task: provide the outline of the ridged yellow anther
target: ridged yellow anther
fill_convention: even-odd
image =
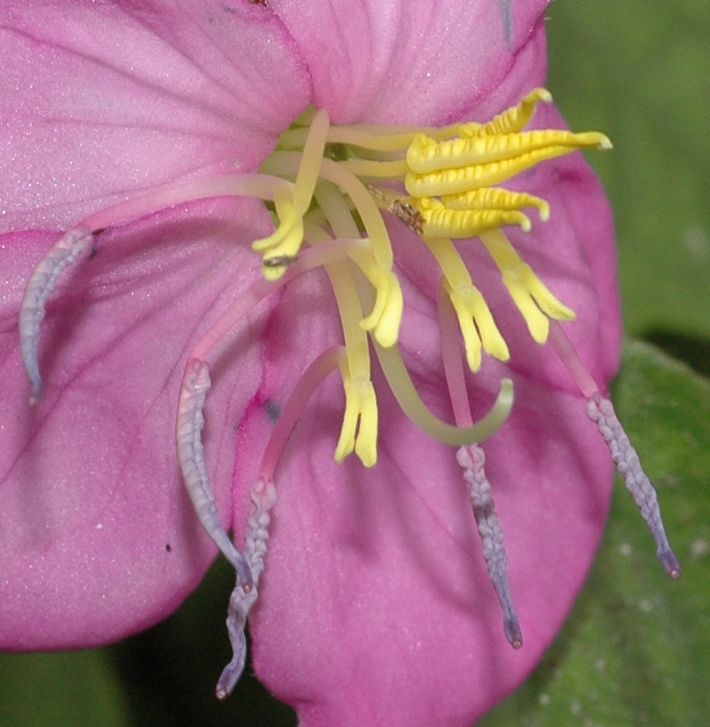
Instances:
[[[451,168],[425,174],[409,173],[405,176],[405,188],[411,196],[420,198],[455,194],[482,187],[493,185],[506,180],[534,166],[542,161],[568,154],[576,150],[576,147],[553,145],[525,153],[513,158],[456,168]],[[598,145],[602,149],[604,143],[609,143],[607,138],[599,134]]]
[[[549,203],[544,199],[525,193],[515,192],[496,187],[488,187],[454,195],[446,195],[441,198],[442,203],[449,209],[469,210],[476,209],[522,209],[526,207],[536,207],[539,212],[540,219],[546,222],[549,218],[550,210]]]
[[[482,295],[473,284],[466,265],[450,239],[444,238],[424,240],[439,264],[444,275],[445,289],[456,312],[466,351],[467,362],[471,371],[475,372],[479,370],[481,362],[481,349],[503,362],[509,360],[509,350]]]
[[[475,123],[461,124],[457,129],[459,136],[482,136],[492,134],[505,134],[517,132],[523,129],[533,116],[539,102],[552,102],[552,96],[546,88],[536,88],[527,95],[517,106],[511,107],[484,124]]]
[[[557,320],[573,320],[575,316],[574,312],[559,301],[536,275],[530,266],[521,259],[506,236],[499,229],[480,236],[502,274],[502,279],[512,298],[525,320],[531,335],[537,343],[545,343],[549,333],[549,318]]]
[[[423,174],[450,168],[457,168],[470,165],[515,158],[534,151],[555,146],[566,146],[575,149],[598,147],[609,143],[607,137],[596,132],[575,133],[564,130],[538,130],[528,132],[468,138],[458,138],[437,142],[423,135],[416,136],[407,152],[407,163],[412,172]]]
[[[448,209],[438,200],[426,198],[421,200],[416,200],[415,204],[423,219],[422,233],[423,237],[447,237],[457,239],[462,239],[478,235],[483,232],[507,225],[518,225],[525,231],[529,231],[531,227],[530,219],[523,213],[517,210],[494,209],[490,210],[464,210]]]
[[[345,411],[340,435],[335,452],[335,459],[338,464],[354,451],[366,468],[376,465],[377,457],[378,408],[374,389],[370,380],[359,378],[355,379],[351,377],[348,371],[342,370],[343,383],[346,399]]]

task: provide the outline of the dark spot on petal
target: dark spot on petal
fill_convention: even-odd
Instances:
[[[267,416],[272,423],[276,422],[280,416],[281,412],[281,409],[279,405],[273,401],[267,400],[264,405]]]
[[[170,553],[172,552],[172,548],[170,544],[171,543],[166,543],[165,548],[166,552]]]

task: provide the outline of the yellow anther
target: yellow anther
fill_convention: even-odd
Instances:
[[[387,348],[397,343],[404,305],[402,292],[398,279],[394,273],[378,264],[371,252],[359,251],[352,254],[352,259],[358,266],[375,290],[375,300],[372,310],[360,323],[361,330],[372,331],[375,338],[380,345]]]
[[[376,465],[377,457],[378,410],[375,392],[370,379],[352,378],[347,370],[341,367],[341,371],[346,399],[345,409],[341,431],[335,454],[335,460],[339,463],[354,451],[366,468]]]
[[[526,193],[514,192],[505,189],[494,187],[487,187],[455,195],[446,195],[441,198],[442,203],[449,209],[469,210],[476,209],[522,209],[526,207],[537,207],[542,222],[549,220],[550,208],[548,202],[541,198]]]
[[[445,282],[445,288],[457,315],[466,351],[467,361],[470,369],[475,372],[481,367],[481,348],[489,354],[502,361],[510,360],[508,348],[494,321],[490,310],[481,294],[473,284],[466,265],[450,239],[442,238],[424,240],[441,267]]]
[[[272,248],[279,244],[289,233],[300,226],[301,237],[303,233],[303,221],[296,208],[293,199],[292,193],[284,190],[277,190],[274,196],[274,201],[276,210],[276,214],[279,224],[273,233],[266,237],[257,240],[252,243],[252,249],[257,252],[263,252]]]
[[[416,200],[416,205],[423,219],[422,233],[423,237],[448,237],[456,239],[461,239],[476,236],[486,231],[508,225],[517,225],[527,232],[531,229],[531,222],[525,214],[516,210],[495,209],[489,210],[459,210],[446,208],[442,203],[434,199],[427,198],[420,200]]]
[[[573,320],[575,316],[574,312],[559,301],[536,275],[530,266],[521,259],[505,235],[498,229],[480,236],[502,274],[502,280],[525,320],[531,335],[536,342],[545,343],[549,333],[549,318],[557,320]]]
[[[551,147],[570,147],[570,151],[577,149],[609,146],[609,141],[607,137],[596,132],[575,133],[564,130],[538,130],[528,132],[468,138],[459,138],[437,142],[422,135],[418,135],[409,147],[407,154],[408,165],[413,172],[424,174],[445,169],[516,158],[528,153]]]
[[[460,136],[482,136],[492,134],[505,134],[517,132],[523,129],[531,119],[539,102],[552,102],[552,96],[546,88],[537,88],[528,94],[519,104],[504,111],[485,124],[470,123],[460,125],[457,131]]]
[[[545,160],[561,156],[576,151],[575,147],[560,145],[553,145],[522,154],[513,158],[456,168],[451,168],[425,174],[408,173],[405,177],[405,186],[409,195],[419,198],[454,194],[496,184],[511,178]],[[599,134],[594,144],[600,148],[609,148],[610,143],[606,136]]]

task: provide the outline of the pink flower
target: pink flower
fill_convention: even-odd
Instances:
[[[590,417],[599,423],[617,461],[632,452],[594,382],[607,383],[618,365],[620,329],[611,220],[603,192],[579,154],[543,164],[505,186],[537,197],[532,203],[513,196],[485,205],[501,215],[488,228],[471,212],[484,241],[459,244],[463,261],[485,296],[505,345],[477,318],[487,357],[467,382],[475,419],[489,410],[505,377],[515,380],[515,406],[503,428],[485,444],[486,474],[479,447],[444,447],[407,419],[375,363],[364,378],[352,372],[369,354],[332,351],[356,313],[339,299],[342,322],[328,278],[320,268],[326,259],[337,295],[381,294],[389,317],[369,326],[386,370],[401,351],[423,400],[442,419],[457,419],[446,435],[453,442],[470,423],[457,352],[455,263],[437,266],[430,252],[451,260],[446,231],[432,232],[443,192],[413,193],[421,178],[410,169],[406,188],[378,184],[367,204],[385,206],[395,265],[389,268],[363,207],[354,199],[364,233],[342,203],[345,181],[316,191],[321,221],[287,184],[258,195],[255,172],[267,158],[267,173],[288,176],[292,157],[271,155],[279,137],[308,106],[326,110],[290,133],[295,148],[321,124],[348,139],[362,130],[389,139],[396,132],[353,125],[441,126],[464,120],[487,121],[543,83],[545,73],[544,2],[417,2],[350,2],[135,0],[93,3],[6,0],[0,9],[2,127],[0,268],[3,272],[0,482],[0,643],[7,649],[75,648],[116,640],[168,616],[197,585],[215,554],[185,494],[174,446],[177,425],[181,465],[204,522],[238,568],[234,627],[252,604],[261,567],[273,484],[278,494],[257,605],[250,614],[256,672],[274,693],[297,708],[304,725],[466,725],[524,680],[559,627],[584,579],[602,532],[612,481],[608,452]],[[546,339],[546,318],[513,304],[496,264],[514,297],[522,285],[505,276],[503,228],[536,274],[577,316],[566,328],[584,366],[556,323],[551,327],[554,352],[530,338]],[[38,345],[45,387],[37,406],[30,408],[17,331],[22,297],[25,364],[40,394],[32,364],[41,308],[57,277]],[[283,234],[261,260],[249,245],[274,231],[266,206],[244,194],[274,198]],[[324,371],[301,377],[313,361],[341,366],[343,381],[329,376],[308,402],[299,400]],[[85,254],[62,278],[53,246],[60,238]],[[641,505],[652,501],[636,463],[619,465]],[[507,639],[520,646],[513,594],[526,645],[515,651],[506,643],[487,563],[503,602]],[[532,121],[535,128],[562,128],[554,107],[543,102]],[[322,233],[340,239],[303,252],[293,226],[303,223],[311,243]],[[353,430],[336,447],[342,464],[332,461],[344,411],[343,383]],[[207,362],[213,384],[206,405],[202,470],[200,421]],[[487,488],[491,482],[506,538],[508,570]],[[531,224],[522,207],[544,207],[550,202],[550,221]],[[269,303],[251,309],[249,297],[274,288]],[[604,137],[580,135],[569,144],[604,146]],[[226,542],[219,520],[234,530],[240,553]],[[469,365],[478,368],[471,335],[464,331]],[[236,326],[220,331],[220,322],[237,310]],[[644,513],[660,533],[653,502]],[[551,318],[568,316],[553,297]],[[669,570],[677,569],[668,551],[658,548]],[[472,500],[488,562],[482,559]],[[210,510],[207,471],[218,509]],[[290,412],[300,416],[289,440]],[[364,159],[361,178],[375,169]],[[401,377],[389,383],[399,397]]]

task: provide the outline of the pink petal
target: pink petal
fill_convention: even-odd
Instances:
[[[276,137],[308,103],[309,81],[293,51],[293,44],[272,14],[259,7],[216,0],[149,0],[103,3],[70,2],[50,3],[35,0],[3,0],[0,9],[0,95],[5,101],[0,112],[3,143],[0,147],[0,231],[36,227],[66,227],[92,211],[163,182],[210,171],[231,171],[236,160],[244,170],[254,169],[273,146]]]
[[[524,649],[514,652],[503,636],[501,615],[484,567],[471,509],[453,449],[433,443],[404,418],[381,380],[377,382],[381,414],[380,457],[376,469],[366,472],[354,460],[337,467],[332,458],[342,413],[342,392],[336,375],[328,382],[297,428],[275,477],[279,497],[274,514],[268,562],[251,628],[256,672],[277,696],[295,706],[304,727],[371,724],[414,727],[436,724],[468,725],[520,683],[552,640],[583,581],[603,529],[611,481],[609,460],[579,397],[557,392],[516,376],[518,407],[503,431],[485,445],[500,518],[506,532],[512,584],[524,632]],[[319,295],[315,282],[292,285],[266,328],[267,375],[257,398],[281,403],[308,360],[332,341],[330,331],[295,312]],[[414,288],[407,287],[406,351],[426,398],[443,416],[451,417],[442,396],[442,366],[434,359],[436,339],[431,307]],[[262,448],[268,436],[267,418],[258,410],[251,413],[242,429],[241,448]],[[474,400],[480,413],[490,404],[504,368],[499,367],[473,379]],[[247,465],[237,471],[237,489],[256,478]],[[243,499],[238,497],[235,522],[245,522]],[[315,310],[334,305],[328,298]]]
[[[180,381],[186,356],[208,324],[258,274],[258,262],[244,243],[268,230],[259,204],[215,201],[156,215],[148,221],[100,235],[96,255],[81,263],[55,297],[42,330],[41,363],[46,382],[45,396],[34,410],[27,405],[28,385],[20,364],[17,327],[18,299],[31,268],[57,236],[49,233],[29,233],[0,237],[4,297],[0,315],[0,394],[4,408],[0,462],[0,552],[3,596],[0,600],[0,644],[4,648],[62,648],[105,643],[141,629],[167,616],[196,586],[215,553],[196,520],[182,484],[175,457],[175,418]],[[230,363],[227,375],[217,375],[210,398],[206,445],[208,462],[221,511],[228,507],[234,459],[234,430],[261,379],[261,363],[253,341],[259,329],[248,326],[217,370]],[[247,462],[253,454],[241,452]]]
[[[304,55],[312,78],[314,104],[328,109],[336,122],[374,121],[396,123],[431,123],[445,121],[492,92],[508,75],[542,16],[547,2],[543,0],[527,0],[515,3],[472,0],[437,1],[365,0],[361,2],[322,0],[304,3],[300,0],[270,0],[269,4],[284,23]],[[540,56],[537,64],[545,64]]]

